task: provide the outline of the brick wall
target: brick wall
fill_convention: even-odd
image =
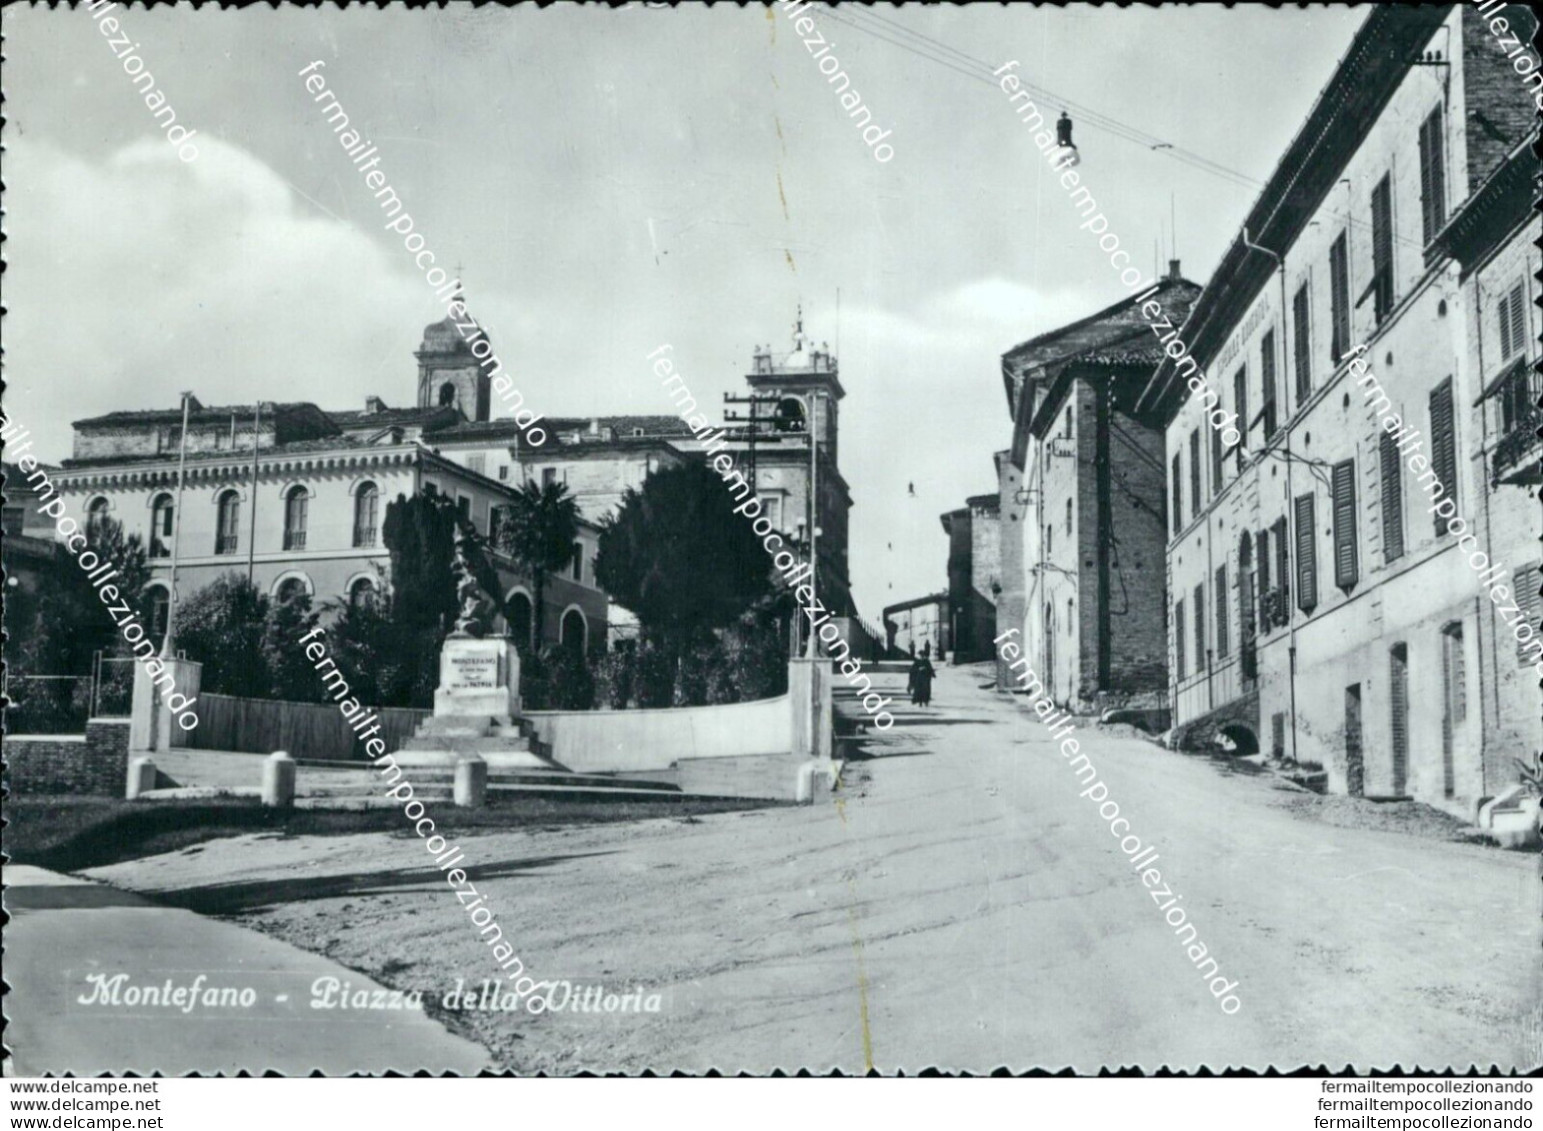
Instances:
[[[1506,154],[1536,126],[1536,104],[1531,92],[1536,86],[1527,84],[1506,56],[1515,46],[1502,47],[1496,28],[1504,29],[1504,38],[1518,38],[1524,43],[1530,43],[1537,20],[1525,5],[1511,4],[1491,16],[1506,22],[1492,26],[1472,5],[1463,8],[1463,86],[1470,117],[1466,125],[1468,164],[1468,192],[1475,188],[1500,165]],[[1431,43],[1439,48],[1444,37],[1436,36]],[[1536,58],[1536,48],[1525,52]],[[1474,112],[1484,115],[1482,123]],[[1456,197],[1449,189],[1449,201]]]
[[[7,783],[13,794],[76,794],[120,797],[125,789],[128,759],[129,719],[88,720],[85,736],[6,736],[3,742]]]
[[[1108,692],[1162,692],[1167,686],[1167,658],[1165,578],[1166,520],[1163,434],[1113,410],[1110,442],[1111,510],[1115,543],[1109,556],[1110,654]]]

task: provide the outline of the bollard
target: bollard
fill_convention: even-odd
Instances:
[[[279,750],[273,753],[264,761],[262,775],[261,800],[263,805],[273,807],[289,807],[293,805],[295,793],[297,765],[286,751]]]
[[[459,807],[480,807],[484,804],[487,786],[488,769],[486,761],[476,754],[460,757],[455,766],[453,797],[455,805]]]
[[[132,759],[129,764],[125,797],[130,800],[138,798],[141,794],[155,788],[157,779],[157,770],[152,758],[146,756]]]

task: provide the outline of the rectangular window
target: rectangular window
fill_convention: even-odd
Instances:
[[[484,453],[476,453],[467,456],[466,465],[468,470],[480,475],[485,474],[486,462],[486,457]]]
[[[470,496],[462,495],[457,498],[457,506],[459,515],[470,524],[471,521],[471,512],[472,500]]]
[[[500,481],[507,481],[509,478],[510,466],[507,464],[500,464],[498,477]]]
[[[1274,546],[1276,583],[1279,592],[1278,601],[1277,622],[1282,625],[1289,623],[1289,595],[1290,591],[1289,576],[1290,564],[1286,517],[1282,516],[1275,521],[1272,528]]]
[[[1271,614],[1271,580],[1272,560],[1270,554],[1270,530],[1264,529],[1259,532],[1257,541],[1258,555],[1257,561],[1259,614],[1258,620],[1260,634],[1267,634],[1274,624],[1274,619]]]
[[[1176,538],[1183,528],[1182,505],[1181,453],[1177,452],[1173,455],[1171,480],[1173,534]]]
[[[1358,581],[1358,556],[1354,459],[1335,464],[1332,470],[1333,542],[1334,549],[1336,586],[1346,590],[1352,588]]]
[[[1304,283],[1296,292],[1293,302],[1293,334],[1295,354],[1295,379],[1296,403],[1299,408],[1310,397],[1312,388],[1311,375],[1310,297],[1309,286]]]
[[[1175,603],[1174,612],[1175,666],[1176,678],[1181,681],[1186,675],[1186,657],[1184,605],[1182,600]]]
[[[1190,469],[1192,516],[1198,515],[1203,508],[1200,451],[1200,435],[1198,427],[1190,434]]]
[[[1234,408],[1238,418],[1238,429],[1242,439],[1237,448],[1236,458],[1238,470],[1242,471],[1249,436],[1250,420],[1248,415],[1247,376],[1246,366],[1241,366],[1234,375]],[[1268,396],[1268,386],[1266,386],[1266,396]]]
[[[1380,324],[1392,310],[1394,303],[1393,247],[1391,188],[1390,175],[1385,174],[1373,190],[1371,201],[1371,216],[1373,263],[1373,278],[1369,288],[1373,295],[1375,321]]]
[[[1316,534],[1314,514],[1314,495],[1310,493],[1296,497],[1294,512],[1297,557],[1296,570],[1297,604],[1305,612],[1311,612],[1317,601],[1316,548]]]
[[[1442,108],[1438,105],[1421,125],[1419,134],[1422,204],[1422,225],[1424,242],[1428,245],[1440,230],[1446,219],[1444,152],[1444,139],[1442,127]]]
[[[1206,656],[1206,634],[1204,582],[1193,587],[1193,615],[1195,646],[1195,660],[1197,674],[1208,667]]]
[[[583,544],[579,542],[573,542],[572,547],[571,576],[573,580],[583,582]]]
[[[1214,591],[1214,595],[1216,623],[1216,653],[1218,658],[1226,658],[1230,650],[1230,637],[1228,617],[1228,597],[1226,567],[1221,566],[1216,569]]]
[[[1501,347],[1501,361],[1507,361],[1524,349],[1526,336],[1525,324],[1524,283],[1518,283],[1500,302],[1497,308]]]
[[[1331,347],[1331,364],[1335,367],[1350,349],[1350,315],[1347,234],[1342,232],[1335,240],[1330,251]]]
[[[1210,428],[1211,462],[1211,492],[1213,497],[1221,492],[1224,480],[1223,469],[1224,450],[1221,432],[1214,428]]]
[[[1445,493],[1456,504],[1458,492],[1452,379],[1448,378],[1432,391],[1429,398],[1431,449],[1431,468]],[[1451,519],[1433,511],[1437,537],[1447,533]],[[1433,494],[1433,502],[1442,496]]]
[[[1266,443],[1275,435],[1278,425],[1277,400],[1277,367],[1275,333],[1272,329],[1264,335],[1261,354],[1262,412],[1262,425]]]
[[[554,484],[558,482],[558,469],[554,467],[546,467],[542,469],[542,485],[546,486]]]
[[[1543,578],[1543,571],[1535,565],[1517,572],[1513,582],[1513,595],[1522,614],[1519,622],[1513,629],[1513,636],[1520,632],[1520,623],[1525,622],[1533,630],[1529,637],[1529,641],[1543,636],[1543,625],[1539,622],[1543,613],[1543,600],[1540,596],[1540,582]],[[1517,660],[1524,666],[1539,661],[1537,646],[1517,640]]]
[[[1381,527],[1385,562],[1391,562],[1402,556],[1405,550],[1403,512],[1402,466],[1397,446],[1393,436],[1384,430],[1379,437],[1379,454],[1381,489]]]

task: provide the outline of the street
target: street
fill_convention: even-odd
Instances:
[[[982,687],[985,668],[941,669],[930,711],[896,704],[897,726],[871,748],[876,758],[851,764],[839,799],[810,806],[552,832],[529,830],[466,838],[468,874],[496,905],[532,977],[663,994],[659,1013],[460,1013],[445,1018],[451,1030],[488,1045],[497,1062],[521,1070],[916,1070],[1229,1068],[1533,1068],[1540,1064],[1539,881],[1537,856],[1354,826],[1373,803],[1301,793],[1267,775],[1231,772],[1213,761],[1078,727],[1084,751],[1137,833],[1160,852],[1160,869],[1243,1004],[1234,1016],[1224,1014],[1044,728],[1026,706]],[[499,976],[480,941],[432,876],[308,899],[285,898],[286,881],[419,866],[414,841],[375,834],[332,838],[236,838],[90,873],[139,891],[176,890],[196,910],[200,897],[251,891],[239,919],[401,989],[423,989],[431,1002],[456,985]]]

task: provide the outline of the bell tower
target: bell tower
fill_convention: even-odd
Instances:
[[[778,428],[790,431],[812,430],[821,455],[833,465],[837,462],[838,440],[838,403],[845,395],[839,380],[837,359],[824,342],[816,346],[805,334],[800,304],[794,330],[792,352],[774,355],[770,347],[757,347],[752,357],[752,370],[745,379],[755,394],[780,397],[775,411]],[[807,421],[810,394],[814,394],[814,421]]]
[[[469,338],[463,335],[452,313],[465,310],[464,294],[458,293],[450,302],[451,313],[444,319],[425,327],[422,343],[415,352],[419,368],[417,404],[420,408],[455,406],[468,421],[487,421],[490,415],[490,378],[480,362],[492,357],[492,347],[486,333],[479,324]],[[463,326],[471,320],[464,314],[460,322]],[[486,344],[482,352],[473,348],[479,343]]]

